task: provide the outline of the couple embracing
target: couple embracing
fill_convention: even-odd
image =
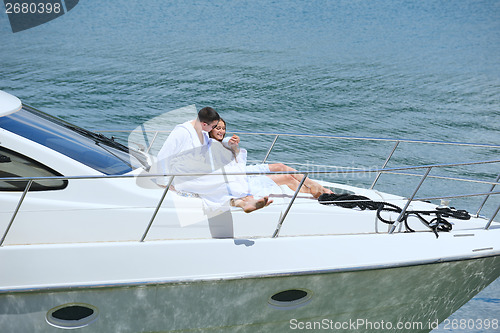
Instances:
[[[198,174],[189,176],[175,176],[173,186],[176,191],[197,194],[203,201],[206,210],[225,210],[232,206],[242,208],[244,212],[249,213],[267,206],[274,201],[268,197],[275,185],[286,185],[293,190],[297,188],[303,175],[295,174],[246,175],[245,173],[252,172],[297,171],[281,163],[271,164],[246,165],[246,150],[239,148],[240,138],[234,134],[230,139],[225,139],[226,123],[212,107],[205,107],[200,110],[196,119],[177,125],[170,134],[158,154],[158,159],[161,172],[165,174]],[[307,178],[301,192],[310,193],[315,197],[332,191]]]

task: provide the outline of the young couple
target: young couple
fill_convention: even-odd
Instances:
[[[193,173],[210,173],[215,169],[221,169],[228,173],[240,171],[247,172],[297,171],[283,164],[264,164],[240,167],[246,162],[246,151],[239,148],[240,138],[235,135],[225,141],[226,123],[213,108],[205,107],[199,111],[197,119],[186,122],[176,126],[169,136],[158,154],[160,170],[166,174]],[[254,211],[267,206],[273,202],[267,195],[260,198],[254,198],[255,191],[250,190],[247,176],[217,176],[209,175],[187,177],[175,176],[174,181],[175,190],[198,194],[202,199],[206,207],[213,208],[229,204],[241,208],[247,213]],[[299,174],[282,174],[278,175],[256,176],[250,184],[265,184],[266,179],[270,179],[279,185],[288,185],[292,190],[296,190],[303,176]],[[300,192],[311,193],[315,198],[324,193],[332,193],[312,180],[306,179]],[[239,168],[233,167],[235,161]],[[260,177],[269,177],[264,179]]]

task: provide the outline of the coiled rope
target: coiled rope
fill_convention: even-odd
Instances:
[[[434,210],[408,210],[403,214],[401,222],[403,221],[407,232],[415,232],[408,224],[408,216],[416,216],[420,221],[429,227],[438,238],[438,232],[448,232],[452,230],[452,224],[444,218],[453,218],[463,220],[468,220],[472,217],[466,210],[457,210],[453,207],[447,208],[437,208]],[[359,195],[343,194],[332,194],[324,193],[318,198],[319,204],[330,205],[336,205],[345,208],[358,208],[362,210],[376,210],[376,217],[382,222],[388,224],[394,224],[395,221],[386,220],[381,216],[381,212],[392,212],[400,214],[402,210],[399,206],[386,202],[373,201],[367,197]],[[423,216],[435,216],[429,220]]]

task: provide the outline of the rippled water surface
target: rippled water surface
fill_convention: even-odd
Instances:
[[[238,131],[277,132],[426,140],[472,142],[500,145],[500,1],[217,1],[81,1],[73,10],[53,21],[22,32],[12,33],[6,15],[0,13],[0,88],[18,96],[26,103],[84,127],[95,129],[132,129],[144,122],[167,111],[191,104],[215,107],[228,122],[228,129]],[[301,161],[311,167],[313,163],[357,167],[380,167],[392,147],[392,143],[377,144],[365,141],[313,139],[303,140],[280,139],[269,159],[286,162]],[[421,148],[403,143],[391,162],[393,166],[407,164],[426,164],[498,159],[500,150],[459,148],[430,145]],[[450,318],[500,318],[500,282],[496,281]],[[460,169],[452,175],[494,180],[499,170],[489,166]],[[253,159],[262,159],[272,138],[257,140],[241,136]],[[412,190],[402,188],[406,181],[396,180],[380,185],[383,190],[409,195]],[[334,179],[359,185],[368,185],[372,179],[366,176]],[[476,209],[482,199],[469,201],[456,200],[458,208]],[[422,189],[424,194],[447,188],[447,184],[437,183]],[[500,201],[493,197],[484,210],[491,214]],[[459,193],[488,190],[483,186],[469,185]]]

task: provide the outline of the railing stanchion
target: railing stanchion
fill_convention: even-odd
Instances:
[[[170,180],[169,180],[168,184],[165,189],[160,200],[148,225],[140,241],[140,242],[144,242],[145,239],[150,229],[159,210],[162,204],[171,185],[173,181],[174,177],[175,176],[171,176]]]
[[[415,196],[421,186],[427,177],[430,172],[432,168],[433,167],[429,167],[426,171],[413,193],[406,203],[400,214],[392,226],[388,234],[392,234],[399,225],[401,222],[408,208]]]
[[[382,169],[385,169],[389,161],[392,157],[400,142],[399,140],[398,140],[393,148],[391,152],[385,161],[382,167]],[[370,188],[372,190],[380,177],[382,173],[380,170],[377,174],[377,175]]]
[[[3,236],[0,241],[0,248],[4,242],[9,231],[13,223],[24,200],[34,180],[30,179],[27,184],[21,197],[18,202],[17,206],[5,231]]]
[[[279,136],[279,134],[277,134],[274,139],[265,157],[262,162],[263,163],[265,163],[273,148]]]
[[[478,209],[476,215],[476,217],[479,217],[480,212],[484,206],[486,202],[490,196],[491,195],[486,195],[486,196],[481,204]],[[496,184],[493,184],[491,187],[489,192],[493,192],[496,186]],[[500,180],[500,174],[496,177],[495,183],[498,183]]]
[[[495,213],[494,213],[485,227],[486,230],[488,230],[494,219],[500,210],[500,205],[499,205],[496,210]]]
[[[150,144],[147,148],[145,152],[145,153],[149,153],[149,152],[153,145],[156,139],[159,132],[160,131],[156,131],[152,140]]]
[[[289,204],[283,215],[282,215],[274,233],[272,237],[277,238],[278,236],[283,223],[292,205],[296,198],[308,175],[308,173],[305,173]]]

